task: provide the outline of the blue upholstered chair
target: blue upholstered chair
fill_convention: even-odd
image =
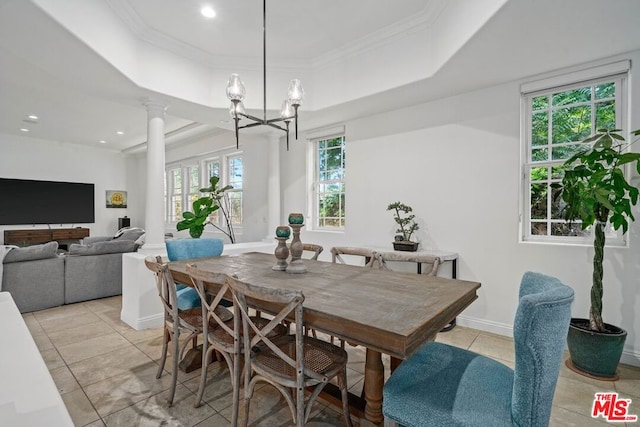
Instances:
[[[197,239],[185,239],[167,240],[165,244],[169,261],[173,261],[211,257],[221,255],[223,250],[223,243],[221,239],[213,238],[201,238]],[[195,289],[178,283],[177,288],[177,293],[178,309],[185,310],[201,306],[200,297]]]
[[[429,342],[399,366],[384,386],[383,393],[383,410],[386,426],[400,425],[409,426],[518,426],[523,427],[548,426],[553,398],[564,349],[571,313],[570,308],[574,295],[573,290],[552,277],[537,273],[527,272],[521,280],[519,303],[514,324],[514,338],[516,362],[514,370],[494,360],[466,350],[435,342]]]

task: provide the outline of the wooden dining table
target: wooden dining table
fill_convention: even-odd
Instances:
[[[304,322],[308,327],[365,347],[366,351],[364,390],[363,414],[366,419],[376,424],[383,422],[382,407],[382,388],[384,384],[384,369],[382,361],[382,353],[398,359],[406,359],[427,341],[435,339],[436,334],[475,300],[480,283],[467,281],[309,260],[303,260],[309,271],[302,274],[291,274],[284,271],[274,271],[271,267],[277,263],[273,255],[261,253],[246,253],[236,255],[170,262],[169,268],[176,282],[191,284],[190,278],[186,272],[186,264],[193,263],[205,270],[235,276],[243,282],[269,287],[299,290],[304,293]],[[255,309],[269,313],[269,307],[256,305]],[[358,397],[350,396],[350,404],[360,402]]]

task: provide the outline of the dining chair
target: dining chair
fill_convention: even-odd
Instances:
[[[555,278],[538,273],[526,272],[522,278],[513,330],[515,349],[515,370],[494,360],[464,349],[436,342],[429,342],[399,366],[383,387],[383,410],[386,426],[402,425],[407,426],[512,426],[529,427],[548,426],[553,398],[565,346],[574,295],[573,290]]]
[[[391,270],[387,263],[390,262],[397,261],[419,263],[423,266],[422,273],[431,276],[436,276],[442,260],[439,257],[431,255],[408,252],[403,254],[401,258],[397,257],[394,252],[375,252],[381,269]]]
[[[183,239],[166,240],[165,245],[169,261],[175,261],[220,256],[223,251],[223,240],[216,238],[199,238],[197,239],[187,238]],[[200,307],[200,299],[196,291],[191,287],[186,286],[186,284],[178,284],[178,307],[183,310]]]
[[[364,267],[374,267],[374,265],[378,265],[379,268],[381,268],[375,251],[370,249],[365,248],[351,247],[332,247],[331,250],[332,258],[332,262],[335,263],[347,264],[342,255],[354,256],[358,256],[364,258]]]
[[[232,425],[236,425],[237,419],[237,400],[234,396],[239,395],[240,364],[235,363],[237,354],[234,342],[234,331],[238,330],[242,336],[242,330],[239,316],[234,317],[233,313],[223,306],[223,302],[233,300],[225,274],[213,272],[198,268],[197,264],[187,264],[186,269],[202,302],[202,328],[204,338],[202,352],[202,366],[200,382],[194,407],[200,407],[207,377],[207,367],[214,351],[220,353],[225,360],[229,369],[234,397],[234,406],[232,410]],[[281,324],[273,328],[269,333],[271,338],[288,334],[288,329],[285,325]],[[254,316],[250,316],[255,325],[263,326],[269,323],[270,319]],[[213,292],[211,292],[212,287],[218,288]],[[239,352],[242,353],[242,345]]]
[[[320,245],[309,243],[303,243],[303,257],[310,257],[306,259],[313,260],[318,260],[319,255],[323,252],[324,248]],[[286,246],[290,248],[290,243],[289,242]],[[305,255],[306,252],[309,255]]]
[[[234,297],[234,316],[242,318],[243,336],[236,331],[236,347],[240,348],[240,339],[244,340],[244,348],[253,350],[245,352],[244,375],[244,414],[243,425],[246,427],[248,423],[250,403],[257,382],[266,382],[274,386],[283,396],[291,411],[293,422],[299,427],[305,425],[308,420],[313,404],[324,387],[332,378],[337,377],[342,399],[343,412],[346,424],[351,426],[347,394],[347,380],[346,375],[347,353],[342,349],[332,344],[304,335],[304,295],[299,291],[269,288],[248,284],[231,277],[227,278]],[[249,302],[263,306],[277,307],[277,312],[267,325],[256,325],[249,313]],[[287,317],[293,318],[295,323],[295,334],[271,338],[268,334]],[[310,388],[309,398],[305,402],[305,391]]]
[[[193,342],[194,349],[197,344],[197,337],[202,331],[202,313],[200,307],[184,310],[178,309],[176,285],[167,265],[160,256],[145,258],[145,266],[156,275],[156,282],[157,290],[163,306],[164,317],[163,326],[163,338],[161,359],[156,378],[160,378],[166,362],[169,341],[173,342],[172,353],[173,360],[172,373],[172,380],[168,400],[168,406],[172,405],[176,387],[178,371],[178,365],[189,342]],[[186,339],[180,345],[180,338],[181,334],[188,334]]]

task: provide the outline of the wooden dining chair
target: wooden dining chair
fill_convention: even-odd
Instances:
[[[439,257],[431,255],[414,253],[411,252],[403,253],[402,257],[398,257],[394,252],[376,252],[380,268],[387,270],[392,270],[387,263],[390,262],[397,261],[419,263],[423,266],[422,273],[431,276],[436,276],[442,260]]]
[[[202,368],[200,382],[194,407],[200,407],[207,377],[207,368],[214,351],[220,353],[225,360],[230,372],[235,405],[232,409],[232,425],[236,425],[237,419],[237,400],[235,395],[239,396],[240,370],[236,355],[241,354],[244,347],[240,347],[239,353],[235,347],[234,334],[237,329],[242,336],[242,330],[239,317],[234,318],[233,313],[223,306],[223,301],[232,302],[232,297],[226,275],[201,269],[195,264],[187,264],[186,270],[192,280],[194,288],[202,301],[202,328],[204,338],[202,352]],[[278,336],[287,335],[288,329],[285,325],[279,324],[270,331],[270,337],[274,338]],[[269,323],[270,319],[254,316],[250,316],[255,325],[263,326]],[[210,290],[216,288],[214,292]]]
[[[398,367],[386,383],[383,390],[383,411],[385,418],[385,426],[433,426],[516,426],[531,427],[548,426],[550,418],[554,393],[565,346],[571,313],[571,304],[574,298],[574,291],[555,278],[538,273],[526,272],[522,279],[513,330],[515,349],[515,370],[492,359],[464,349],[436,342],[429,342]]]
[[[145,258],[145,266],[156,275],[156,283],[158,294],[162,303],[164,312],[162,354],[156,378],[160,378],[164,369],[167,357],[169,341],[173,342],[172,353],[173,360],[172,371],[172,380],[168,400],[168,406],[172,405],[176,387],[178,371],[178,365],[189,342],[193,342],[193,348],[197,346],[197,337],[202,331],[202,312],[200,307],[184,310],[178,308],[176,285],[167,265],[160,256]],[[187,334],[187,338],[180,345],[180,338],[181,334]]]
[[[303,258],[305,258],[311,260],[318,260],[319,255],[323,252],[324,248],[320,245],[309,243],[303,243]],[[290,247],[290,243],[286,245],[288,246],[286,247]],[[307,254],[309,255],[304,255]]]
[[[247,426],[249,417],[250,401],[257,383],[266,382],[273,385],[282,395],[290,408],[294,424],[299,427],[305,425],[308,420],[313,404],[324,387],[332,378],[337,377],[342,399],[343,412],[347,426],[352,426],[349,412],[346,374],[347,354],[343,349],[324,341],[305,336],[302,331],[304,327],[304,297],[301,291],[268,288],[245,283],[228,276],[228,282],[233,294],[234,304],[234,315],[242,318],[243,334],[236,330],[235,338],[239,350],[241,338],[245,347],[253,350],[245,352],[244,369],[244,413],[243,426]],[[265,305],[276,307],[278,311],[268,324],[256,324],[249,314],[249,300],[253,304]],[[271,338],[271,332],[287,317],[295,319],[295,334]],[[305,392],[308,388],[310,393],[305,401]]]
[[[332,247],[331,250],[332,258],[332,262],[335,263],[348,264],[342,256],[343,255],[362,257],[364,259],[363,262],[365,267],[369,267],[371,268],[377,265],[379,269],[381,266],[376,256],[376,251],[365,248],[353,247]]]

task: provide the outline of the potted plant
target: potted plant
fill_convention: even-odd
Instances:
[[[568,344],[570,355],[567,365],[578,372],[603,379],[615,379],[617,366],[621,356],[627,333],[619,327],[605,323],[602,318],[603,276],[603,259],[605,244],[605,227],[609,222],[615,230],[622,228],[623,233],[627,232],[629,225],[634,219],[631,208],[638,202],[639,190],[627,181],[624,171],[625,164],[634,164],[640,174],[640,153],[629,152],[627,143],[618,130],[599,129],[594,135],[582,141],[586,146],[566,161],[563,166],[564,174],[561,182],[552,185],[558,192],[555,197],[561,197],[564,204],[564,218],[570,222],[580,220],[582,229],[594,226],[595,233],[591,301],[588,319],[571,318],[568,336]],[[640,136],[639,130],[632,133]]]
[[[177,223],[177,231],[188,230],[191,237],[198,238],[202,235],[205,226],[209,224],[223,233],[228,237],[231,243],[235,243],[235,237],[230,215],[230,202],[226,191],[234,188],[230,185],[223,187],[218,187],[219,177],[213,175],[210,179],[210,186],[199,190],[201,192],[209,194],[195,200],[192,205],[193,211],[186,211],[182,214],[184,219]],[[225,227],[223,228],[214,223],[210,219],[211,215],[218,210],[222,213],[222,217]]]
[[[411,237],[415,231],[419,229],[419,225],[414,221],[415,215],[411,213],[413,208],[400,202],[395,202],[388,205],[387,211],[393,211],[394,220],[399,228],[395,231],[400,234],[396,235],[393,244],[395,250],[408,251],[416,251],[420,243],[411,241]]]

